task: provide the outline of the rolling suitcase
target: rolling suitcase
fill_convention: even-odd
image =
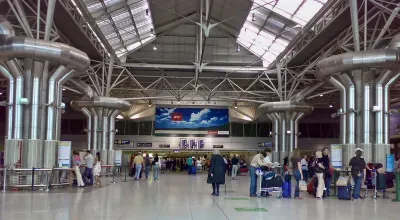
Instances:
[[[351,184],[346,185],[348,186],[338,186],[337,189],[337,195],[338,199],[345,200],[350,200],[351,198]]]
[[[282,191],[282,196],[285,198],[291,198],[291,182],[286,182],[286,180],[283,184]]]
[[[196,166],[192,166],[191,169],[191,174],[196,174],[197,172],[197,167]]]

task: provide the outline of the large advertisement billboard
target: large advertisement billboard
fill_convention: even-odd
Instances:
[[[170,135],[193,136],[229,136],[229,116],[228,109],[219,109],[197,108],[174,108],[156,107],[155,134],[158,135]]]

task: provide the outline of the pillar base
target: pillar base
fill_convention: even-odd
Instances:
[[[26,161],[24,163],[24,167],[26,168],[30,168],[34,167],[37,168],[41,168],[41,159],[42,157],[41,152],[40,140],[36,139],[29,139],[26,147],[26,151],[25,151],[27,155],[26,157]]]
[[[17,165],[17,167],[21,165],[21,158],[23,146],[23,140],[21,139],[6,139],[5,142],[5,160],[4,165],[8,168],[15,168]]]
[[[115,154],[114,150],[108,150],[107,155],[107,165],[114,165]]]
[[[355,155],[356,144],[344,144],[342,150],[342,157],[343,167],[346,168],[347,168],[352,157],[356,156]]]
[[[57,141],[55,140],[45,140],[44,143],[44,155],[43,159],[44,159],[43,167],[46,168],[52,168],[56,166],[56,167],[59,165],[56,165],[56,159]]]
[[[386,166],[386,157],[388,153],[389,155],[390,149],[390,145],[388,144],[375,144],[373,150],[373,156],[372,161],[375,163],[381,163],[385,168]]]
[[[372,161],[373,155],[372,149],[373,149],[372,143],[364,143],[360,144],[360,146],[363,150],[363,156],[365,160],[367,163]]]
[[[288,160],[290,163],[289,152],[285,151],[281,151],[280,153],[279,151],[279,160],[278,162],[283,165],[284,159],[286,156],[287,156],[289,160]]]

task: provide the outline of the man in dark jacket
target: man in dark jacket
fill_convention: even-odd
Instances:
[[[214,152],[212,157],[211,158],[210,168],[209,171],[207,181],[208,184],[212,184],[213,190],[212,196],[219,196],[219,187],[221,184],[225,184],[226,163],[225,162],[218,149],[214,149]]]
[[[329,197],[330,193],[331,180],[332,176],[330,172],[330,159],[329,155],[330,153],[329,148],[325,147],[324,147],[322,151],[323,154],[322,159],[323,165],[325,168],[324,176],[326,191],[326,196]]]

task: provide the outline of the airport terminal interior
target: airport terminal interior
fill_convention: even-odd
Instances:
[[[399,0],[0,0],[0,220],[155,219],[231,220],[248,219],[326,219],[398,219],[400,204],[400,6]]]

